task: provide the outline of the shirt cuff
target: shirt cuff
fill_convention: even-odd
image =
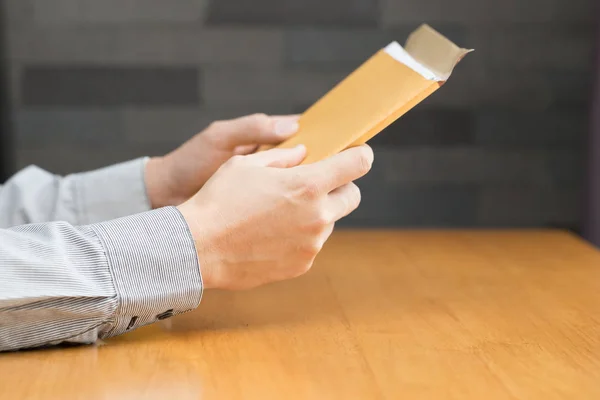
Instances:
[[[106,337],[118,335],[147,324],[194,309],[200,304],[203,290],[200,268],[194,241],[184,218],[174,206],[159,209],[90,226],[100,239],[105,250],[118,299],[114,322],[110,331],[101,336]]]
[[[147,195],[144,176],[145,172],[146,157],[118,164],[97,170],[74,175],[77,204],[79,211],[80,224],[91,224],[151,210],[151,206]]]

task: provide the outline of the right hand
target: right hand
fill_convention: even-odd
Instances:
[[[299,165],[307,153],[303,146],[292,149],[273,149],[245,156],[235,156],[225,163],[209,180],[197,194],[179,207],[190,228],[195,241],[205,288],[236,289],[246,289],[273,282],[297,277],[309,271],[316,256],[333,230],[334,223],[356,209],[360,202],[360,191],[353,181],[363,176],[370,170],[373,159],[373,153],[369,146],[364,145],[346,150],[328,159],[308,165]]]

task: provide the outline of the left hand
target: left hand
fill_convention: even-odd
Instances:
[[[203,131],[196,135],[177,149],[163,157],[156,157],[149,160],[146,167],[145,178],[148,195],[153,208],[179,205],[198,192],[219,167],[234,155],[244,155],[252,153],[261,145],[268,144],[278,144],[293,135],[298,129],[298,116],[268,116],[261,113],[230,120],[214,122]]]

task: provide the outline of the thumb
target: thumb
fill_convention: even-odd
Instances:
[[[275,148],[245,156],[249,162],[255,165],[278,168],[288,168],[296,166],[302,162],[306,156],[306,149],[304,145],[299,145],[293,148]]]
[[[231,149],[241,145],[247,145],[251,144],[255,145],[279,143],[288,138],[298,130],[298,116],[294,115],[288,116],[268,116],[264,114],[255,114],[227,121],[222,121],[212,126],[207,133],[219,139],[223,146]]]

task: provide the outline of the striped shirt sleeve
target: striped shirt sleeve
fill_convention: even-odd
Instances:
[[[184,219],[175,207],[166,207],[100,223],[81,226],[74,226],[66,222],[53,222],[18,226],[0,231],[0,351],[13,350],[68,342],[91,343],[99,339],[121,334],[147,324],[194,309],[199,304],[202,294],[202,281],[194,242]]]
[[[147,157],[133,160],[93,171],[68,175],[64,177],[52,174],[35,166],[29,166],[15,175],[4,185],[0,185],[0,228],[15,226],[25,224],[55,221],[63,221],[76,225],[86,225],[151,210],[150,203],[146,193],[144,174]]]

